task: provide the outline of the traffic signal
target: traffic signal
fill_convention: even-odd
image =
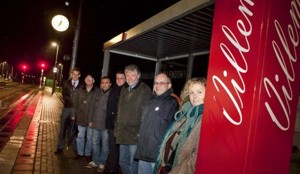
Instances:
[[[26,66],[28,65],[22,65],[22,70],[25,71],[26,71],[28,67]]]
[[[38,63],[38,67],[41,69],[44,69],[44,71],[47,67],[47,63],[43,62],[45,61],[41,61]]]

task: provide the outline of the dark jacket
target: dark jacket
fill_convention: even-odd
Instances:
[[[121,90],[123,86],[119,86],[115,85],[111,90],[108,98],[107,105],[107,109],[106,124],[106,128],[109,129],[114,129],[115,122],[117,114],[118,108],[118,104]]]
[[[140,160],[151,162],[155,162],[159,152],[159,147],[166,131],[170,124],[173,120],[175,112],[178,111],[179,106],[177,101],[175,97],[171,96],[173,90],[169,89],[162,95],[158,96],[154,94],[150,100],[147,104],[143,111],[143,118],[139,134],[139,138],[135,157]]]
[[[84,84],[84,82],[80,80],[79,81],[78,85],[76,86],[76,90],[74,91],[73,92],[72,79],[69,79],[63,82],[63,86],[62,90],[63,89],[62,93],[64,102],[64,107],[67,108],[72,108],[73,106],[73,100],[74,92],[78,89],[83,88]]]
[[[101,88],[96,94],[96,95],[93,101],[90,112],[89,113],[89,119],[91,123],[92,121],[92,127],[90,128],[105,130],[105,124],[107,109],[107,102],[110,91],[110,89],[104,92]]]
[[[94,86],[93,87],[90,91],[87,91],[85,87],[81,89],[79,89],[75,92],[74,97],[73,107],[72,112],[73,110],[72,116],[75,116],[77,120],[77,124],[84,127],[88,126],[89,121],[88,118],[89,111],[91,107],[91,104],[94,98],[97,91],[99,90],[98,87]]]
[[[121,92],[118,107],[118,111],[116,123],[115,127],[114,132],[116,139],[116,143],[119,144],[137,144],[138,140],[138,135],[140,127],[142,115],[142,108],[145,104],[150,98],[152,93],[151,90],[148,85],[140,81],[139,81],[137,85],[131,90],[129,92],[127,83],[121,90]]]

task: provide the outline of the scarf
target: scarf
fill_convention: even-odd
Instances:
[[[174,116],[174,120],[175,120],[169,127],[165,135],[160,148],[160,152],[156,161],[156,163],[154,171],[157,171],[157,169],[161,163],[162,156],[160,155],[163,153],[165,146],[167,140],[169,136],[177,130],[174,130],[174,126],[175,126],[177,122],[183,122],[185,118],[185,122],[183,126],[182,125],[182,130],[179,136],[178,141],[176,146],[177,148],[175,156],[173,165],[177,163],[177,157],[179,154],[183,144],[184,144],[187,139],[187,138],[197,123],[198,123],[202,116],[203,110],[204,105],[203,104],[196,106],[192,106],[190,102],[186,102],[182,107],[180,111],[177,112]]]

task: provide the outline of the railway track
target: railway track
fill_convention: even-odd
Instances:
[[[34,98],[39,91],[39,88],[35,86],[30,85],[16,84],[12,84],[4,87],[5,88],[0,89],[0,101],[1,106],[0,111],[0,152],[9,139],[9,138],[19,124],[23,116],[32,102]]]

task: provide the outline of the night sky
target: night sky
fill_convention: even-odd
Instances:
[[[64,55],[72,55],[72,50],[75,28],[78,15],[79,3],[80,0],[72,0],[68,1],[58,0],[2,0],[0,3],[0,16],[1,20],[0,31],[0,63],[7,60],[9,67],[13,66],[15,74],[22,69],[20,67],[23,63],[28,65],[27,73],[38,74],[40,70],[39,65],[42,61],[47,64],[46,73],[51,73],[54,64],[56,51],[55,47],[51,47],[51,42],[54,41],[58,42],[60,46],[58,58],[58,62],[64,64],[64,73],[66,78],[70,63],[71,62],[62,60]],[[83,0],[83,5],[80,34],[76,66],[82,69],[82,74],[91,73],[100,78],[103,58],[103,50],[102,52],[103,43],[122,32],[131,28],[173,4],[179,0],[130,0],[126,1],[118,0]],[[56,14],[62,14],[68,17],[70,21],[70,26],[68,30],[61,33],[54,30],[51,25],[51,19]],[[120,67],[118,59],[115,58],[111,60],[111,66]],[[122,59],[122,61],[135,61],[142,66],[145,62],[142,60]]]

